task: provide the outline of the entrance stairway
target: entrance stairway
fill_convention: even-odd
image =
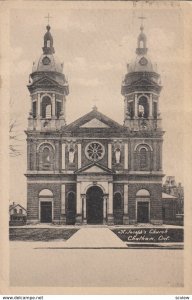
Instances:
[[[65,247],[90,248],[127,248],[125,243],[118,238],[110,229],[106,228],[100,228],[102,227],[98,228],[82,228],[75,233],[70,239],[65,242]]]

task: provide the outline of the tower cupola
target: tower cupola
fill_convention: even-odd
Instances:
[[[160,81],[160,76],[157,71],[157,67],[156,63],[152,62],[148,54],[147,41],[147,37],[144,32],[144,28],[143,23],[140,27],[140,32],[137,41],[136,56],[127,66],[127,72],[122,83],[121,92],[124,97],[124,124],[131,130],[137,131],[144,130],[159,130],[160,128],[159,98],[160,92],[162,87]]]
[[[43,52],[37,60],[33,63],[32,72],[30,76],[28,87],[31,97],[31,109],[29,115],[29,129],[43,131],[58,130],[66,124],[65,117],[65,109],[66,97],[69,93],[69,89],[68,82],[63,71],[63,65],[55,55],[55,51],[53,45],[53,38],[50,29],[51,29],[50,24],[46,26],[47,31],[44,36],[44,44],[42,48]]]

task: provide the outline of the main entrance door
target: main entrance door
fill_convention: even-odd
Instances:
[[[52,202],[50,201],[41,201],[41,217],[40,215],[41,219],[41,223],[51,223],[52,221]]]
[[[87,223],[90,224],[102,224],[103,222],[103,192],[100,187],[96,186],[95,186],[88,188],[86,195],[87,214]]]
[[[149,221],[149,202],[144,202],[145,201],[141,202],[137,202],[137,222],[140,223],[148,223]]]

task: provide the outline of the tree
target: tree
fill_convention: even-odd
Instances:
[[[10,119],[9,126],[9,141],[10,139],[9,147],[9,153],[11,157],[15,157],[20,155],[22,154],[21,145],[21,141],[23,140],[22,136],[23,134],[19,129],[19,124],[16,118],[11,117]],[[13,106],[13,102],[14,101],[10,100],[10,111]]]

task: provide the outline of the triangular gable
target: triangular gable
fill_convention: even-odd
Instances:
[[[78,119],[68,125],[64,127],[63,126],[63,130],[68,132],[71,131],[75,131],[79,129],[82,130],[88,128],[98,128],[104,130],[104,129],[116,131],[124,131],[124,127],[115,121],[113,120],[101,113],[96,110],[93,109],[92,111]],[[97,124],[100,126],[95,127],[96,125]],[[92,127],[87,127],[90,126]]]
[[[79,174],[84,173],[82,174],[91,173],[96,173],[111,174],[113,173],[112,170],[104,166],[99,164],[99,163],[94,162],[94,163],[89,164],[81,168],[74,172],[77,174]]]
[[[106,173],[106,171],[105,171],[99,167],[95,165],[93,165],[93,166],[85,170],[84,173]]]
[[[81,126],[79,127],[84,128],[109,128],[109,126],[96,118],[93,118],[93,119],[87,122]]]
[[[14,204],[10,205],[9,211],[17,207],[19,207],[23,209],[25,212],[26,210],[22,205],[18,204],[12,205]]]
[[[60,84],[54,80],[49,78],[49,77],[46,76],[36,81],[32,82],[32,84],[29,84],[28,87],[32,87],[33,85],[38,86],[46,85],[51,86],[60,86]]]

